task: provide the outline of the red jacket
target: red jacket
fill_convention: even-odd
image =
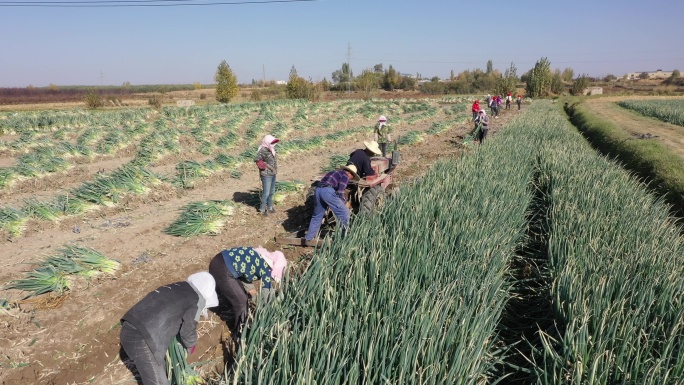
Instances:
[[[472,104],[472,112],[478,112],[480,109],[479,103],[480,102],[476,101]]]

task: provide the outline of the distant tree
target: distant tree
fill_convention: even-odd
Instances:
[[[399,88],[406,91],[412,91],[416,89],[416,80],[413,78],[409,76],[401,76],[401,79],[399,84]]]
[[[571,93],[574,95],[583,95],[583,94],[585,90],[589,85],[590,81],[589,77],[585,74],[582,74],[575,79],[571,89]]]
[[[373,67],[373,72],[376,73],[382,73],[384,72],[383,68],[383,64],[381,63],[377,64]]]
[[[225,60],[223,60],[218,67],[214,79],[216,83],[216,100],[221,103],[227,103],[237,95],[239,88],[236,76]]]
[[[639,79],[648,79],[649,75],[647,72],[643,72],[639,74]]]
[[[510,67],[504,72],[504,76],[497,78],[495,90],[495,94],[506,95],[510,92],[512,93],[515,92],[517,81],[518,83],[517,69],[513,62],[511,62]]]
[[[321,87],[323,91],[327,91],[330,90],[331,86],[330,82],[324,77],[322,81],[320,83]]]
[[[607,74],[603,79],[604,82],[609,82],[617,80],[617,78],[616,76],[612,74]]]
[[[350,67],[348,63],[343,63],[341,69],[336,71],[332,73],[332,78],[335,83],[337,83],[337,88],[342,90],[351,88],[351,81],[353,77],[353,74]]]
[[[48,87],[49,90],[52,91],[56,91],[58,90],[58,86],[52,83],[50,83]]]
[[[105,103],[105,100],[100,93],[99,93],[94,89],[90,88],[84,97],[83,100],[87,108],[91,109],[95,109],[103,107]]]
[[[551,77],[550,62],[545,56],[536,62],[535,66],[531,71],[529,79],[527,82],[526,89],[527,94],[533,98],[547,95],[550,90]]]
[[[311,101],[315,101],[320,97],[321,91],[321,86],[314,85],[312,81],[299,77],[296,69],[293,65],[290,71],[290,75],[286,87],[286,95],[288,99],[307,99]]]
[[[455,76],[454,77],[454,73],[453,68],[450,72],[450,76],[449,80],[452,81],[453,81]]]
[[[487,61],[486,66],[486,73],[489,74],[493,72],[493,63],[491,59]]]
[[[373,70],[369,69],[365,69],[355,80],[356,89],[360,91],[364,99],[370,100],[377,91],[379,87],[379,82],[377,77]]]
[[[574,77],[574,70],[571,68],[568,67],[564,69],[561,76],[563,81],[566,82],[572,82],[572,81]]]
[[[123,81],[122,87],[126,89],[132,88],[131,87],[131,83],[129,81],[125,81],[124,83]]]
[[[562,94],[565,89],[565,86],[563,80],[561,71],[557,68],[553,73],[551,77],[550,85],[550,89],[551,93],[556,94]]]
[[[400,80],[400,76],[398,72],[394,69],[391,64],[388,69],[385,71],[382,82],[382,88],[388,91],[394,91],[398,87]]]
[[[194,90],[200,90],[202,87],[201,83],[199,82],[194,82],[193,86]]]
[[[671,77],[675,79],[680,77],[681,75],[680,76],[680,71],[678,69],[674,69],[672,72]]]
[[[432,81],[430,82],[439,82],[440,80],[441,79],[437,76],[433,76],[430,80]]]

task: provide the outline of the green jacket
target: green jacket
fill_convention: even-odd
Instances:
[[[378,139],[377,140],[378,143],[388,143],[389,141],[388,137],[392,130],[391,130],[390,126],[386,124],[380,125],[380,123],[377,123],[374,129],[374,134],[377,134]]]

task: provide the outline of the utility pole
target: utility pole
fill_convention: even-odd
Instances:
[[[350,43],[348,43],[347,58],[347,62],[349,70],[348,79],[348,93],[351,93],[351,83],[352,79],[351,62],[351,48]]]
[[[262,72],[263,70],[262,79],[262,83],[263,81],[262,86],[266,87],[265,86],[265,64],[262,64]]]

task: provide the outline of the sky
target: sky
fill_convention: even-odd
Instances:
[[[212,83],[218,65],[225,60],[242,84],[256,80],[287,80],[293,65],[300,77],[317,81],[328,79],[348,61],[355,76],[379,63],[386,69],[391,65],[400,73],[445,78],[465,70],[485,69],[488,59],[502,72],[513,63],[519,76],[533,67],[540,58],[547,57],[553,69],[573,68],[575,76],[582,74],[599,77],[611,74],[619,77],[629,72],[684,70],[684,43],[682,36],[684,0],[573,0],[466,1],[450,0],[282,0],[264,3],[271,0],[125,0],[0,0],[0,87],[42,87],[50,85],[131,85]]]

